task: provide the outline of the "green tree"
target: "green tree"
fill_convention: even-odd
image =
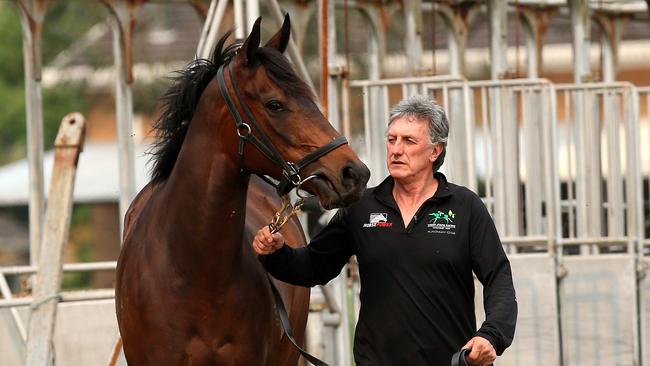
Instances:
[[[12,2],[0,2],[0,165],[25,157],[26,153],[26,119],[22,38],[20,20],[17,8]],[[42,36],[42,45],[43,65],[47,65],[62,51],[68,48],[94,25],[105,20],[107,12],[104,7],[97,2],[77,1],[53,2],[48,9]],[[44,145],[46,149],[51,148],[62,117],[69,112],[74,111],[87,112],[88,105],[82,85],[59,85],[55,88],[43,90]]]

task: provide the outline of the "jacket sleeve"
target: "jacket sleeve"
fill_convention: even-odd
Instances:
[[[518,309],[517,305],[510,264],[501,244],[495,225],[485,206],[479,197],[474,195],[472,205],[472,212],[470,238],[470,246],[473,270],[483,286],[484,304],[486,319],[476,334],[488,340],[495,348],[497,355],[501,355],[512,342],[515,330]]]
[[[308,287],[325,284],[338,275],[354,252],[346,224],[346,209],[340,209],[321,232],[314,237],[308,246],[301,248],[292,248],[286,244],[279,250],[267,256],[260,256],[260,260],[268,272],[274,277],[279,280],[296,285]]]

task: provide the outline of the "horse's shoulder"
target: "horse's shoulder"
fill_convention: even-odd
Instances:
[[[133,224],[139,215],[142,210],[142,208],[150,198],[155,186],[154,182],[149,182],[136,196],[131,203],[125,215],[124,220],[124,228],[123,239],[125,240],[131,231]]]

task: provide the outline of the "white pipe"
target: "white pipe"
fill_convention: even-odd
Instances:
[[[235,29],[235,37],[238,39],[244,39],[246,26],[244,21],[244,17],[243,0],[234,0],[234,7]]]
[[[247,27],[247,31],[249,34],[251,30],[254,23],[259,16],[259,0],[247,0],[246,3],[246,9]]]
[[[223,18],[229,0],[219,0],[215,15],[210,20],[210,28],[208,33],[207,38],[204,42],[203,47],[200,51],[200,57],[205,59],[209,58],[217,41],[217,37]],[[206,22],[208,21],[206,18]]]

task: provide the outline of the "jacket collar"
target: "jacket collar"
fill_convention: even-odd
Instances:
[[[386,205],[397,208],[397,205],[393,196],[392,191],[394,184],[394,179],[389,175],[386,179],[375,188],[373,193],[376,199]],[[453,195],[446,177],[442,172],[435,172],[434,177],[438,182],[438,186],[434,195],[425,201],[425,203],[442,200]]]

